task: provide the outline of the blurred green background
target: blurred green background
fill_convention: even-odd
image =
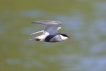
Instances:
[[[106,71],[106,0],[0,0],[0,71]],[[29,38],[32,37],[30,34],[36,31],[38,31],[44,29],[44,26],[31,24],[32,21],[37,21],[39,20],[57,20],[62,22],[63,23],[62,27],[64,27],[58,32],[69,34],[72,38],[72,40],[67,40],[62,42],[56,43],[48,43],[44,42],[30,41]],[[39,34],[35,35],[32,36],[34,36],[41,35]]]

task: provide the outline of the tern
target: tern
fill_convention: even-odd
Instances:
[[[67,39],[71,39],[71,37],[65,34],[59,33],[58,34],[58,30],[62,28],[62,27],[59,26],[62,24],[60,21],[44,20],[40,20],[42,21],[36,21],[31,23],[35,24],[39,24],[44,25],[47,27],[45,29],[37,32],[32,33],[31,35],[36,34],[42,32],[42,35],[35,37],[31,37],[30,40],[42,41],[47,42],[60,42]]]

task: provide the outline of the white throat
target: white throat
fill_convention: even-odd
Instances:
[[[68,39],[68,37],[63,37],[65,36],[60,35],[61,39],[64,40]]]

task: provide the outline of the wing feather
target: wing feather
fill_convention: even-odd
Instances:
[[[36,21],[31,23],[36,24],[49,25],[60,25],[62,23],[60,21],[56,21],[46,20],[42,20],[40,21]]]
[[[39,24],[46,25],[47,26],[44,31],[42,35],[48,35],[46,34],[52,35],[57,34],[59,29],[61,29],[61,27],[59,27],[61,24],[61,22],[59,21],[45,20],[40,20],[42,21],[36,21],[31,23],[35,24]]]
[[[43,34],[48,33],[50,34],[48,35],[53,35],[58,33],[58,29],[57,31],[58,27],[59,26],[57,26],[50,25],[46,27],[43,33]]]

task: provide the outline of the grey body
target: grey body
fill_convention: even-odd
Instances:
[[[58,35],[54,36],[54,37],[50,39],[50,42],[59,42],[63,40],[61,39],[60,35]]]

